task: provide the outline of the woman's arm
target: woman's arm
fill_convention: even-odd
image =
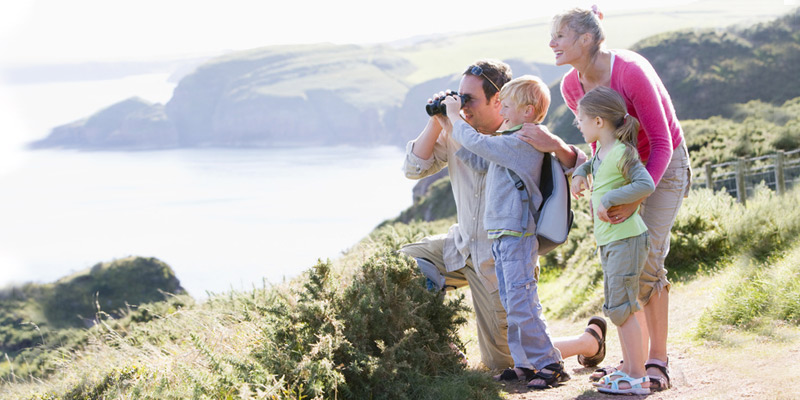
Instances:
[[[631,104],[633,109],[631,113],[636,115],[649,142],[649,153],[646,168],[657,186],[672,156],[673,150],[672,136],[667,115],[671,110],[671,100],[656,72],[644,58],[628,65],[624,71],[623,94]]]

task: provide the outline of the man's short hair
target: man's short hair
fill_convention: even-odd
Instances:
[[[499,97],[501,101],[508,98],[515,104],[518,109],[531,104],[534,108],[534,123],[541,123],[544,119],[547,113],[551,100],[549,87],[539,77],[532,75],[525,75],[512,80],[502,87]]]
[[[487,101],[503,87],[508,82],[512,79],[512,72],[509,65],[501,61],[493,59],[481,59],[468,67],[462,75],[473,75],[483,79],[483,90],[486,97]],[[480,67],[482,74],[475,74],[475,66]]]

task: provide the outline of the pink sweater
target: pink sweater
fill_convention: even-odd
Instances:
[[[622,95],[625,100],[629,114],[637,118],[641,125],[638,137],[638,149],[641,160],[657,186],[671,159],[673,151],[683,141],[683,132],[676,115],[670,96],[659,77],[649,62],[643,57],[635,52],[624,50],[612,50],[615,57],[611,76],[610,87]],[[564,77],[561,84],[561,92],[568,107],[576,114],[578,101],[586,94],[579,80],[578,71],[573,68]],[[596,144],[591,144],[594,152]]]

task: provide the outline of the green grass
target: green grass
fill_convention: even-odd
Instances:
[[[703,311],[696,330],[696,338],[726,343],[726,334],[733,330],[751,332],[773,340],[777,328],[785,324],[800,325],[800,246],[795,246],[792,250],[770,257],[763,261],[758,261],[747,255],[740,256],[726,268],[730,269],[724,276],[726,280],[721,290],[717,292],[713,303]]]

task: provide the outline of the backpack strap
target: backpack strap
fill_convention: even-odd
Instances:
[[[530,199],[528,194],[524,183],[520,177],[513,171],[509,169],[506,169],[507,174],[516,187],[520,192],[522,203],[522,210],[523,208],[522,217],[522,234],[524,235],[527,229],[528,222],[529,208]]]

